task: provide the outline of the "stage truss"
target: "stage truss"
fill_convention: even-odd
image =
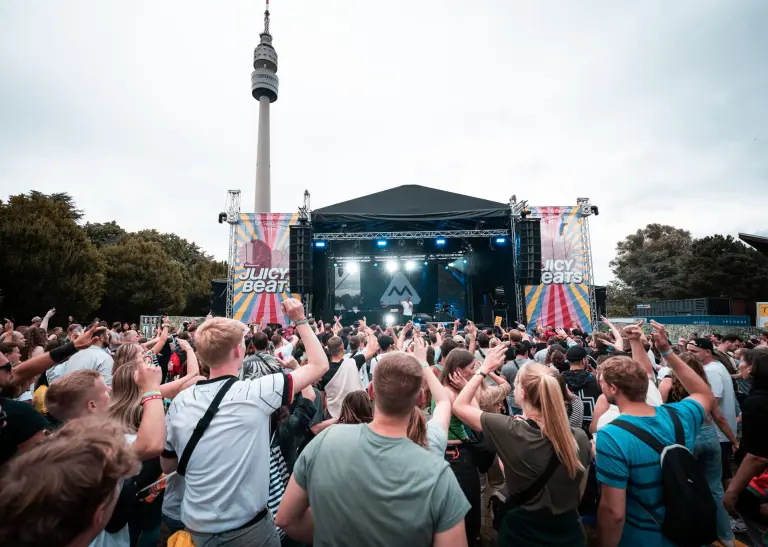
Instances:
[[[466,238],[509,237],[516,255],[513,261],[514,279],[519,280],[519,260],[516,243],[518,223],[526,217],[527,200],[518,201],[515,195],[509,200],[510,214],[510,229],[442,230],[397,231],[393,232],[319,232],[312,235],[312,241],[343,241],[366,240],[403,240],[443,238]],[[233,317],[234,273],[237,249],[236,235],[240,212],[240,190],[230,190],[227,197],[226,212],[226,221],[230,226],[228,261],[228,273],[226,303],[226,317]],[[581,209],[582,222],[581,233],[585,250],[584,259],[584,268],[588,278],[588,300],[591,324],[593,329],[597,329],[598,321],[596,307],[593,264],[589,226],[589,216],[596,214],[597,208],[591,205],[589,198],[579,198],[576,203]],[[522,284],[515,282],[516,315],[526,325],[528,320],[525,297]],[[311,225],[310,193],[305,190],[303,207],[299,208],[300,218]],[[361,256],[357,257],[345,256],[332,256],[339,261],[349,261],[386,260],[386,257]],[[406,257],[415,260],[422,259],[440,260],[449,257],[414,254]],[[307,308],[311,305],[311,295],[301,295]],[[460,253],[446,253],[452,255],[459,257]]]

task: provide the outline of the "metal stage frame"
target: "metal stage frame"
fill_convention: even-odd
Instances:
[[[517,246],[517,236],[518,224],[528,216],[528,202],[524,200],[519,201],[514,194],[509,201],[510,228],[506,229],[421,230],[407,231],[318,232],[312,234],[312,241],[396,240],[430,239],[437,238],[462,238],[509,237],[514,249],[513,272],[515,283],[515,305],[518,318],[523,318],[523,324],[528,322],[523,287],[519,282],[520,264]],[[240,190],[228,190],[226,210],[219,215],[219,223],[225,222],[230,225],[226,303],[226,317],[233,317],[234,277],[237,250],[236,237],[237,228],[240,222]],[[581,233],[585,248],[585,268],[588,279],[588,293],[591,327],[596,330],[598,323],[595,294],[594,273],[589,224],[589,217],[597,213],[597,207],[592,205],[589,198],[578,198],[577,203],[582,218]],[[312,211],[310,207],[310,194],[305,189],[303,206],[299,208],[300,220],[312,226]],[[358,260],[372,260],[373,256],[360,256],[356,257],[336,257],[339,261]],[[307,306],[311,305],[312,295],[302,294],[302,299]],[[416,259],[429,255],[435,255],[440,253],[425,253],[411,256]],[[430,260],[437,257],[429,256]]]

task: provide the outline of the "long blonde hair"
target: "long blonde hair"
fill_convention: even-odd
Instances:
[[[575,438],[570,429],[560,386],[551,369],[540,364],[527,364],[520,369],[515,379],[515,384],[524,390],[524,404],[541,413],[543,423],[542,432],[551,442],[558,458],[565,468],[569,476],[573,478],[584,469],[578,458],[578,448]]]
[[[427,423],[422,410],[418,407],[414,407],[410,417],[407,432],[408,438],[418,445],[428,449],[427,428]]]
[[[112,374],[112,388],[109,413],[110,417],[116,419],[129,430],[134,432],[138,430],[142,415],[141,396],[140,390],[134,379],[134,375],[139,361],[142,357],[144,350],[139,344],[129,343],[120,346],[115,356]]]

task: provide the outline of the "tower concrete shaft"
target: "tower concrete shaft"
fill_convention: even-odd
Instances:
[[[279,80],[276,74],[278,57],[272,43],[272,37],[269,31],[269,0],[267,0],[267,8],[264,13],[264,30],[260,35],[260,44],[254,49],[254,57],[252,79],[252,96],[259,101],[259,115],[256,182],[254,212],[271,212],[271,199],[270,150],[270,103],[277,101]]]

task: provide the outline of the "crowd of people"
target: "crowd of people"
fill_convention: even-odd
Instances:
[[[6,320],[0,344],[0,545],[81,547],[216,546],[478,546],[488,539],[482,523],[493,524],[499,546],[734,546],[745,540],[768,546],[768,332],[749,340],[716,334],[671,341],[662,324],[633,325],[620,329],[604,318],[605,333],[544,326],[480,327],[470,322],[399,326],[328,323],[308,317],[301,303],[290,298],[282,304],[289,325],[258,326],[213,316],[175,329],[165,319],[148,340],[130,324],[96,321],[84,327],[70,318],[68,329],[48,327],[55,310],[21,328]]]

